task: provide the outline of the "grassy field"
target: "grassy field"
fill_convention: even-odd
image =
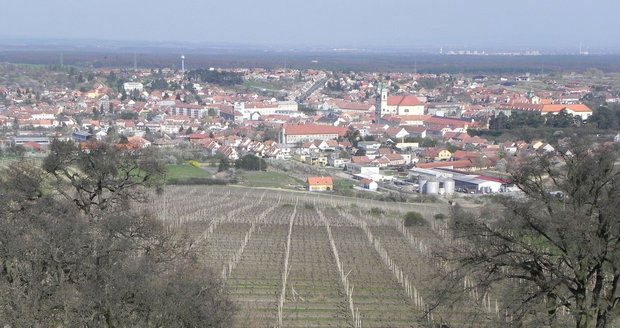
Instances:
[[[287,188],[294,188],[299,185],[305,185],[305,182],[282,173],[276,172],[242,171],[237,171],[237,176],[239,179],[240,183],[247,186],[256,187]]]
[[[43,158],[39,157],[23,157],[4,156],[0,156],[0,167],[6,167],[11,164],[18,161],[22,161],[20,162],[26,161],[32,163],[36,165],[40,165],[42,162]]]
[[[347,179],[336,179],[338,178],[334,179],[334,189],[337,190],[346,190],[351,189],[358,184],[355,181]]]
[[[276,81],[256,80],[247,80],[249,81],[244,81],[243,86],[248,88],[257,89],[263,89],[267,91],[273,91],[278,92],[282,89],[290,87],[291,86],[287,83],[280,82]]]
[[[207,178],[212,177],[210,173],[202,169],[192,166],[188,164],[181,164],[179,165],[168,165],[166,168],[166,176],[167,180],[188,180],[194,178]]]

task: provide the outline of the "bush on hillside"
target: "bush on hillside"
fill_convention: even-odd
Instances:
[[[406,227],[419,226],[423,226],[427,224],[426,220],[423,218],[422,214],[419,213],[414,211],[410,211],[405,214],[404,220],[404,224]]]

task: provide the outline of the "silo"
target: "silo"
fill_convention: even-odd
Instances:
[[[455,181],[453,180],[447,180],[443,182],[444,190],[445,195],[450,195],[454,194],[455,190]]]
[[[419,190],[418,188],[419,193],[424,193],[425,191],[425,185],[427,184],[428,180],[420,178],[419,181]]]
[[[425,184],[425,188],[424,189],[426,194],[430,194],[435,195],[439,194],[439,181],[429,181]]]

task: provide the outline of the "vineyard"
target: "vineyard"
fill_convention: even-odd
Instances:
[[[470,291],[470,301],[444,308],[431,307],[439,273],[447,269],[446,264],[432,255],[432,246],[449,241],[445,223],[432,219],[436,213],[448,214],[449,206],[441,204],[400,204],[332,197],[326,195],[228,187],[167,187],[163,195],[155,196],[153,203],[161,218],[171,229],[188,230],[195,241],[193,245],[213,274],[219,275],[240,308],[236,323],[238,327],[411,327],[448,323],[452,326],[496,326],[496,320],[507,321],[498,308],[498,299]],[[424,215],[429,224],[405,228],[402,218],[405,212],[414,210]],[[465,279],[462,287],[467,288],[469,282]]]

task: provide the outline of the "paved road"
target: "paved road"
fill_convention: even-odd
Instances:
[[[299,103],[303,102],[313,93],[320,88],[323,87],[328,80],[331,79],[331,75],[329,75],[315,83],[312,87],[302,94],[295,99]]]

